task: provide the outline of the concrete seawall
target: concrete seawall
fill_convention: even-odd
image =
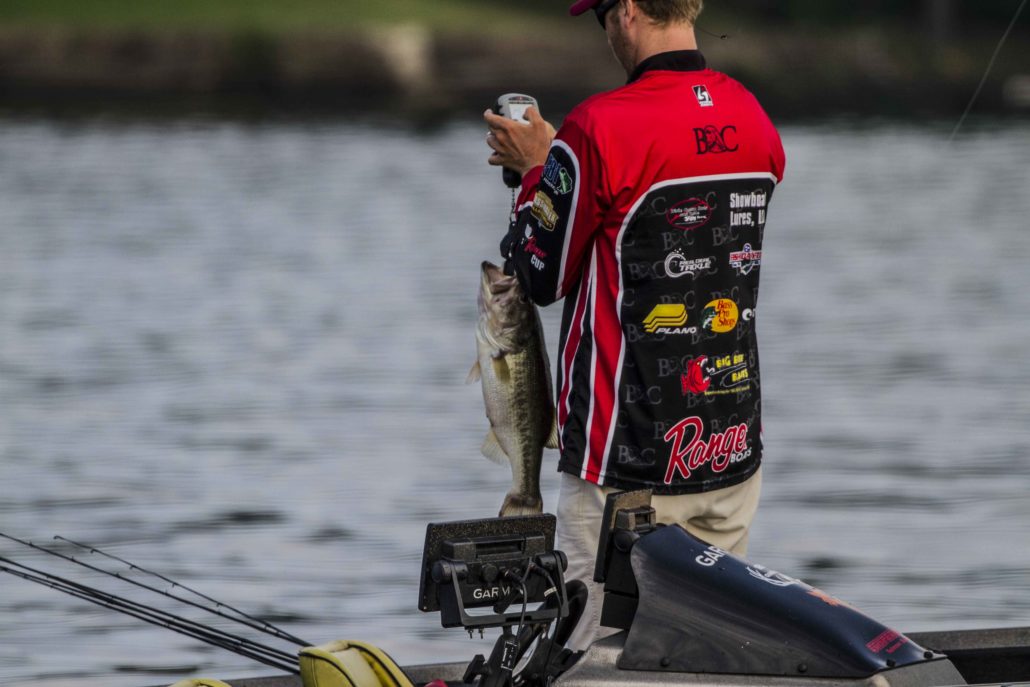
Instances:
[[[84,103],[217,102],[237,98],[277,107],[358,110],[387,108],[408,113],[475,112],[504,91],[526,91],[536,95],[551,113],[562,113],[590,93],[618,86],[625,79],[600,36],[585,32],[522,34],[504,38],[483,34],[433,32],[414,24],[359,31],[284,33],[0,28],[0,100],[12,109],[27,103]],[[758,95],[774,117],[821,116],[843,113],[949,117],[961,112],[975,88],[990,55],[989,39],[942,47],[916,43],[912,38],[871,30],[817,36],[802,32],[753,30],[723,41],[707,38],[702,46],[712,66],[741,80]],[[1030,105],[1030,85],[1011,48],[1002,54],[976,106],[979,113],[1026,112]],[[1023,39],[1013,35],[1013,46]]]

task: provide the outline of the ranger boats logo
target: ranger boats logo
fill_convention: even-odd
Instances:
[[[687,334],[696,333],[697,327],[685,327],[688,318],[685,304],[660,304],[655,306],[644,320],[644,328],[647,333],[656,334]]]
[[[748,425],[744,423],[729,427],[724,431],[706,432],[705,423],[701,417],[693,416],[682,420],[667,431],[663,438],[665,442],[672,444],[667,470],[664,479],[664,484],[671,484],[677,473],[684,480],[688,480],[695,471],[708,466],[713,474],[719,474],[725,471],[730,465],[748,459],[752,453],[747,441]]]

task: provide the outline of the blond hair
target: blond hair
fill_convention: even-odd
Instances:
[[[694,25],[703,8],[703,0],[635,0],[637,4],[645,14],[657,24],[664,25],[674,22],[684,21],[690,24]]]

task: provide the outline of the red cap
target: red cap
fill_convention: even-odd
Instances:
[[[570,7],[569,11],[570,15],[577,16],[590,10],[601,4],[604,0],[579,0]]]

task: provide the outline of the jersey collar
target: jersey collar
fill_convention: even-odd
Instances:
[[[683,71],[696,71],[705,69],[707,65],[704,57],[699,50],[680,50],[655,54],[639,63],[631,75],[627,83],[632,83],[649,71],[658,70]]]

